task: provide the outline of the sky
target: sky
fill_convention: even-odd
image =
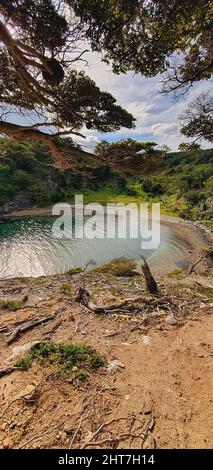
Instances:
[[[162,75],[154,78],[145,78],[138,74],[130,72],[125,75],[115,75],[107,64],[103,63],[99,54],[90,52],[84,57],[88,60],[89,66],[84,67],[86,74],[90,76],[102,90],[107,91],[113,94],[121,106],[134,115],[137,120],[135,129],[131,130],[123,128],[115,133],[100,133],[94,130],[90,131],[82,131],[86,138],[78,141],[85,149],[92,150],[98,141],[104,139],[110,142],[122,139],[131,138],[144,141],[154,141],[160,145],[166,144],[173,150],[177,150],[180,143],[189,140],[178,132],[180,127],[177,117],[187,106],[188,101],[201,92],[208,90],[212,87],[212,81],[203,81],[194,86],[191,92],[181,101],[177,102],[172,95],[167,96],[160,94],[161,87]],[[210,143],[203,141],[201,147],[206,148],[211,147]],[[82,64],[78,69],[82,69]]]
[[[77,67],[77,70],[85,70],[85,73],[90,76],[103,91],[108,91],[116,98],[118,103],[133,115],[137,119],[135,129],[127,129],[123,128],[118,131],[110,133],[101,133],[94,130],[83,129],[81,133],[86,136],[86,140],[73,136],[73,140],[81,145],[82,149],[93,152],[95,145],[100,141],[104,139],[111,142],[123,139],[130,138],[141,141],[153,141],[160,145],[166,144],[174,151],[178,150],[178,145],[182,142],[192,141],[194,139],[188,139],[184,136],[180,134],[180,125],[178,121],[178,115],[182,113],[186,108],[188,103],[199,93],[212,89],[212,80],[201,81],[192,88],[189,94],[180,101],[176,102],[173,95],[166,96],[161,94],[163,75],[152,78],[146,78],[138,74],[131,72],[125,74],[115,75],[107,64],[101,61],[101,54],[89,52],[85,56],[89,65],[87,66],[81,61]],[[12,112],[10,121],[19,124],[28,125],[32,124],[31,120]],[[201,141],[202,148],[211,148],[210,142]]]

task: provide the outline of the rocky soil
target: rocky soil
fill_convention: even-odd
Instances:
[[[134,277],[116,277],[108,271],[95,270],[88,272],[34,279],[0,280],[0,343],[1,359],[0,382],[0,446],[6,448],[210,448],[213,444],[212,370],[213,352],[213,285],[211,264],[209,259],[204,266],[198,265],[190,276],[185,272],[178,272],[165,275],[155,272],[159,287],[159,294],[153,297],[146,293],[142,274]],[[91,373],[82,381],[73,380],[72,373],[56,373],[56,364],[36,361],[26,370],[16,368],[17,361],[26,354],[34,344],[43,342],[60,343],[87,343],[104,356],[105,364]],[[107,306],[114,305],[115,309],[96,314],[76,300],[76,291],[80,286],[85,286],[90,292],[92,305]]]

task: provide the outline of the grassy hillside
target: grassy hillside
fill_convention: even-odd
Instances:
[[[161,202],[163,211],[168,214],[179,215],[186,218],[211,220],[213,216],[213,149],[171,153],[166,155],[162,169],[152,174],[145,174],[141,172],[139,176],[130,176],[106,166],[101,165],[95,166],[86,166],[84,171],[65,170],[61,172],[53,167],[51,157],[48,152],[41,144],[33,143],[17,143],[1,138],[0,143],[0,197],[1,213],[33,206],[43,206],[62,201],[73,202],[75,194],[83,193],[85,202],[139,202],[148,201]]]
[[[160,171],[155,175],[146,177],[142,177],[135,183],[131,186],[136,190],[137,194],[144,197],[144,193],[154,201],[160,201],[165,210],[172,212],[183,217],[195,219],[200,218],[210,220],[213,216],[213,149],[207,150],[199,150],[191,152],[180,152],[167,154],[165,158],[165,168]]]

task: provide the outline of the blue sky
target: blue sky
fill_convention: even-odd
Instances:
[[[138,74],[131,72],[126,74],[116,75],[112,72],[109,66],[102,62],[99,54],[90,52],[85,55],[89,65],[84,67],[85,73],[93,79],[101,89],[110,92],[117,99],[118,103],[132,113],[137,120],[135,129],[131,130],[123,128],[115,133],[99,133],[94,130],[83,129],[82,132],[86,137],[86,139],[74,138],[83,148],[92,151],[99,140],[105,139],[110,142],[131,137],[133,139],[145,141],[154,141],[160,145],[166,144],[173,150],[177,150],[179,143],[189,140],[179,133],[180,126],[177,117],[187,106],[188,101],[198,94],[204,91],[212,89],[212,80],[202,81],[195,85],[189,94],[181,101],[177,102],[172,95],[166,96],[161,94],[161,82],[164,76],[158,76],[154,78],[145,78]],[[10,121],[20,124],[32,124],[32,115],[27,119],[20,116],[15,113],[10,115]],[[201,142],[203,148],[210,148],[211,144],[208,142]],[[82,70],[82,61],[77,69]]]
[[[115,75],[107,65],[101,61],[101,55],[90,53],[86,57],[90,65],[85,67],[85,72],[94,80],[100,88],[113,94],[116,98],[119,104],[124,107],[135,116],[137,120],[135,130],[123,129],[115,133],[101,134],[95,131],[85,131],[83,132],[87,137],[86,141],[79,140],[79,143],[86,148],[91,150],[98,141],[105,139],[109,141],[113,141],[130,137],[139,140],[149,140],[154,141],[161,145],[166,143],[175,151],[178,147],[179,143],[187,140],[179,131],[179,125],[177,117],[186,107],[188,102],[196,95],[205,90],[210,90],[213,81],[203,81],[194,86],[189,95],[179,102],[175,101],[174,96],[165,96],[160,93],[162,76],[151,78],[145,78],[140,75],[130,72],[125,75]],[[203,141],[201,147],[206,148],[211,147],[210,143]]]

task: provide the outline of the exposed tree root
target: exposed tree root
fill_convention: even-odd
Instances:
[[[109,305],[103,306],[98,306],[94,304],[90,301],[91,296],[88,290],[84,287],[80,286],[77,291],[75,299],[76,301],[77,302],[81,304],[89,310],[95,313],[110,313],[110,312],[114,313],[114,312],[118,313],[118,310],[123,308],[126,307],[130,299],[125,300],[122,302],[118,304]]]

